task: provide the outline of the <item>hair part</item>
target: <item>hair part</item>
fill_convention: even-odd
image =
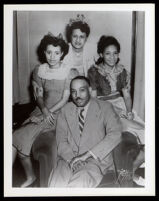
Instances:
[[[88,37],[90,33],[90,29],[89,25],[85,22],[81,21],[74,21],[76,22],[72,22],[71,26],[70,24],[67,24],[66,29],[66,34],[67,42],[70,43],[71,41],[71,36],[74,29],[80,29],[80,31],[86,33],[86,37]]]
[[[63,54],[60,59],[60,60],[64,60],[63,59],[68,52],[69,47],[67,43],[61,38],[53,36],[53,35],[48,34],[44,36],[41,41],[38,47],[37,48],[37,52],[38,58],[41,63],[45,63],[46,61],[46,57],[44,52],[45,52],[48,45],[53,45],[55,47],[59,46],[61,49],[61,51]]]

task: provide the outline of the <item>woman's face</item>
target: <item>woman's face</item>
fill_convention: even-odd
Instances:
[[[104,63],[110,67],[114,67],[118,60],[119,56],[119,52],[117,51],[117,47],[114,45],[108,45],[110,46],[106,47],[102,55],[104,60]]]
[[[58,68],[60,63],[60,59],[63,54],[61,51],[61,47],[59,46],[56,47],[50,44],[50,46],[49,44],[44,52],[44,55],[45,53],[47,63],[51,66],[50,67],[54,68]]]
[[[71,42],[72,46],[76,49],[82,49],[83,48],[86,41],[87,37],[85,32],[81,32],[81,30],[79,29],[74,29],[72,32],[71,38]]]

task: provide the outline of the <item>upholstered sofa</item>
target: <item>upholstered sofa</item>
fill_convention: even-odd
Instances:
[[[98,187],[131,187],[133,186],[132,175],[132,163],[139,151],[135,137],[128,133],[123,133],[123,139],[121,143],[113,150],[113,156],[114,160],[115,170],[111,170],[106,174]],[[39,165],[39,187],[47,187],[48,181],[49,176],[52,169],[55,168],[56,164],[57,149],[56,144],[56,138],[55,133],[51,132],[47,133],[43,133],[38,136],[33,144],[32,149],[32,155],[34,159],[38,161]],[[13,124],[15,128],[19,127],[22,123],[28,116],[31,111],[34,107],[32,104],[28,104],[28,105],[21,106],[23,105],[18,106],[17,104],[16,108],[17,109],[13,111]],[[16,115],[15,113],[16,110]]]

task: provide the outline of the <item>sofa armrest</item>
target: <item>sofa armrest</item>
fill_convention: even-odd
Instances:
[[[43,133],[42,133],[38,136],[34,142],[32,148],[33,158],[39,162],[39,169],[40,183],[40,187],[47,187],[48,183],[48,179],[51,171],[55,166],[56,165],[57,149],[56,140],[55,131],[51,131]]]
[[[128,132],[124,132],[122,135],[122,141],[116,146],[112,152],[113,156],[114,165],[115,167],[115,171],[108,171],[104,176],[101,182],[98,187],[133,187],[133,162],[138,154],[139,152],[139,146],[137,142],[136,137],[132,135],[132,134]]]

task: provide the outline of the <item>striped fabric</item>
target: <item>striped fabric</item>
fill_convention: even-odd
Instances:
[[[84,126],[84,115],[83,117],[84,108],[80,110],[79,115],[79,123],[80,135],[82,134]]]

